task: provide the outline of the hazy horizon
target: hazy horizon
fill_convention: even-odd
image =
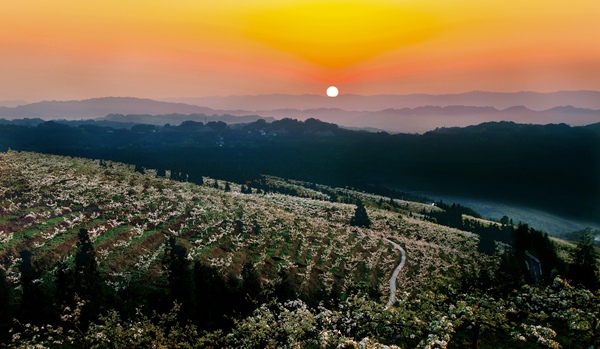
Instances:
[[[130,1],[126,3],[112,0],[95,3],[58,0],[50,3],[4,2],[0,7],[0,44],[4,51],[0,59],[0,100],[78,100],[101,96],[134,96],[155,99],[176,98],[182,96],[232,96],[280,93],[298,95],[324,95],[327,86],[336,85],[342,94],[370,95],[423,93],[430,94],[458,93],[464,91],[519,91],[600,90],[599,69],[600,51],[596,42],[599,35],[600,5],[594,0],[547,3],[540,0],[527,0],[516,5],[504,2],[485,3],[469,1],[451,3],[435,0],[399,4],[385,0],[280,1],[264,0],[250,3],[238,0],[186,2],[181,0],[166,2]]]
[[[237,118],[247,116],[259,116],[263,118],[279,119],[290,118],[300,120],[313,118],[345,127],[377,131],[381,130],[394,133],[423,133],[442,127],[465,127],[488,122],[506,121],[524,124],[567,124],[571,126],[585,126],[600,122],[600,92],[590,91],[574,92],[561,92],[545,94],[531,93],[504,94],[480,92],[448,95],[382,95],[370,96],[344,95],[334,98],[312,95],[269,95],[225,97],[183,98],[164,101],[129,97],[109,97],[70,101],[48,101],[13,107],[0,107],[0,118],[16,119],[29,118],[40,118],[44,120],[58,120],[106,119],[109,115],[119,114],[125,120],[162,126],[166,123],[174,124],[175,120],[173,115],[177,114],[177,120],[204,120],[202,116],[220,116],[228,122],[237,123]],[[156,117],[140,119],[135,115]]]
[[[78,101],[111,97],[120,98],[127,98],[150,99],[160,101],[174,102],[178,100],[207,99],[205,98],[229,98],[273,96],[312,97],[318,97],[327,100],[332,100],[336,98],[353,97],[403,96],[453,96],[477,93],[506,95],[527,94],[542,94],[586,92],[600,92],[600,88],[596,90],[592,89],[575,89],[571,90],[565,89],[560,89],[549,91],[521,90],[502,91],[488,90],[471,90],[433,93],[414,91],[416,92],[396,93],[391,92],[387,93],[364,94],[356,93],[346,93],[342,90],[338,96],[334,98],[326,96],[325,92],[321,93],[284,93],[272,92],[253,94],[254,93],[224,94],[220,95],[214,94],[196,95],[166,96],[151,97],[144,95],[116,95],[112,94],[98,95],[92,95],[79,98],[71,97],[67,97],[59,99],[46,98],[42,97],[35,99],[12,98],[0,99],[0,104],[5,103],[9,103],[17,105],[14,103],[29,104],[52,101]]]

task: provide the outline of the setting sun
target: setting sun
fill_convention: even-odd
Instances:
[[[334,86],[330,86],[327,90],[326,93],[328,97],[337,97],[339,92],[338,88]]]

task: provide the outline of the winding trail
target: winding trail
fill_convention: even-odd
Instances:
[[[401,246],[394,242],[386,238],[384,239],[393,245],[396,249],[400,250],[401,254],[402,254],[401,261],[397,267],[394,271],[390,280],[390,297],[388,302],[386,306],[386,309],[391,306],[392,306],[396,299],[396,284],[399,273],[404,266],[406,261],[406,252]]]

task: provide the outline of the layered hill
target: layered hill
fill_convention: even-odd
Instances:
[[[180,113],[190,114],[194,113],[213,114],[213,110],[209,108],[178,103],[172,103],[156,101],[148,99],[121,97],[106,97],[83,100],[73,101],[45,101],[11,107],[0,107],[0,115],[13,118],[20,117],[50,119],[69,119],[96,118],[105,116],[112,113],[129,114],[157,114]]]
[[[599,91],[566,91],[552,93],[537,93],[531,92],[509,93],[474,92],[452,95],[384,95],[370,96],[344,95],[334,98],[312,95],[293,96],[289,95],[278,95],[215,97],[161,101],[140,98],[110,97],[96,98],[78,101],[46,101],[9,107],[0,105],[0,117],[12,119],[19,118],[64,119],[68,120],[97,119],[107,122],[119,121],[125,123],[147,123],[161,126],[165,124],[178,124],[185,120],[201,121],[210,120],[231,123],[251,122],[260,118],[273,119],[293,118],[301,120],[316,118],[345,127],[401,133],[423,133],[441,127],[464,127],[485,122],[507,121],[536,124],[565,123],[574,126],[583,126],[600,121]]]
[[[164,101],[204,106],[215,109],[236,109],[257,110],[337,108],[349,111],[377,111],[387,109],[415,108],[425,106],[436,106],[440,107],[455,106],[490,107],[498,109],[504,109],[516,106],[522,106],[534,110],[546,110],[556,107],[569,105],[581,108],[594,109],[600,109],[600,91],[563,91],[544,93],[526,91],[510,93],[474,91],[465,93],[436,95],[428,94],[384,95],[373,95],[367,96],[341,93],[336,99],[320,95],[288,95],[280,94],[245,96],[218,96],[195,98],[179,98],[165,99]]]

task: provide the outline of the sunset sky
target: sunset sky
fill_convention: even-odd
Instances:
[[[515,91],[600,90],[600,0],[594,0],[480,0],[476,1],[418,0],[293,1],[289,0],[168,0],[3,0],[0,5],[0,100],[62,100],[109,96],[160,98],[267,94],[271,93],[324,94],[328,85],[337,85],[341,93],[363,94],[456,93],[477,90],[510,92]]]

